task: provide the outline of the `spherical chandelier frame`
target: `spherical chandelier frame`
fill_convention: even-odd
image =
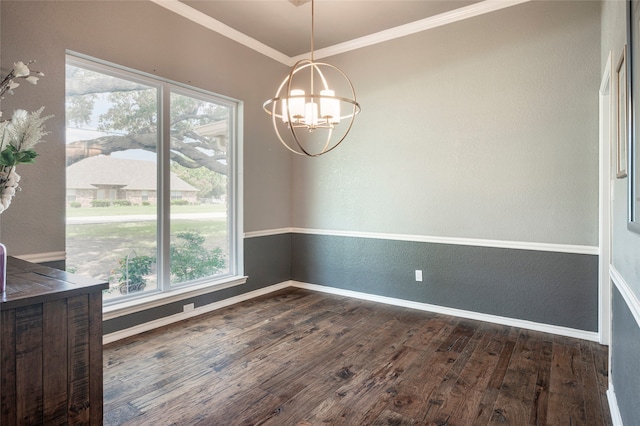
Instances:
[[[304,155],[312,157],[316,157],[331,151],[342,143],[353,126],[355,117],[360,111],[360,106],[357,101],[354,86],[346,74],[336,66],[322,62],[316,62],[311,59],[302,59],[294,65],[279,87],[274,98],[267,100],[263,105],[263,109],[272,116],[272,123],[277,136],[281,143],[290,151],[298,155]],[[325,100],[335,101],[350,104],[349,113],[340,116],[338,121],[349,119],[348,125],[342,136],[337,140],[332,142],[333,132],[337,123],[333,123],[326,117],[322,117],[310,124],[306,123],[297,116],[292,116],[290,105],[292,99],[319,103]],[[351,98],[318,94],[314,90],[314,73],[319,76],[324,90],[329,90],[329,86],[321,67],[326,67],[335,71],[341,75],[348,84],[351,94]],[[327,136],[322,149],[318,152],[314,152],[302,142],[298,132],[302,129],[311,132],[318,130],[327,130]],[[310,83],[311,93],[300,95],[292,95],[292,83],[295,74],[306,69],[310,69],[311,75]],[[289,130],[290,138],[284,138],[278,127],[277,118],[285,122]],[[276,112],[278,107],[287,114]],[[280,96],[285,88],[284,96]]]

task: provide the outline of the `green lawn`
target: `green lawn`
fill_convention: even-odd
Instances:
[[[140,256],[144,255],[155,256],[156,250],[157,220],[132,221],[78,224],[68,224],[66,228],[67,266],[69,270],[101,279],[110,279],[114,270],[118,268],[118,260],[130,255]],[[184,231],[196,231],[205,238],[204,249],[211,250],[219,246],[226,255],[227,247],[227,222],[225,217],[219,218],[193,219],[175,219],[171,221],[171,240],[174,240],[176,233]],[[68,209],[69,217],[110,216],[146,214],[155,214],[155,207],[151,206],[92,208]],[[225,212],[225,205],[207,205],[205,206],[174,206],[173,212],[182,213]],[[154,280],[150,280],[148,290],[155,286]]]
[[[123,215],[140,215],[153,214],[157,213],[157,208],[155,205],[143,206],[122,206],[100,207],[93,207],[75,208],[67,207],[66,212],[66,217],[112,216]],[[219,212],[226,212],[226,204],[201,204],[199,205],[171,205],[171,213],[196,213]]]
[[[151,240],[155,242],[157,223],[153,221],[110,223],[92,224],[67,225],[66,230],[67,239],[79,239],[88,240],[98,238],[102,238],[116,240]],[[215,221],[209,220],[177,220],[172,222],[171,231],[172,235],[177,232],[192,230],[199,231],[204,237],[209,237],[226,231],[226,221],[222,220]]]

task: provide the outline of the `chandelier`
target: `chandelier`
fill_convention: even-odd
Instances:
[[[263,109],[272,116],[272,123],[279,140],[288,149],[295,154],[316,157],[333,150],[344,140],[351,129],[356,114],[360,112],[360,106],[356,100],[355,90],[350,80],[344,72],[335,66],[314,60],[314,0],[311,0],[311,59],[303,59],[295,63],[279,87],[274,98],[267,100],[263,105]],[[333,87],[328,84],[329,77],[333,78]]]

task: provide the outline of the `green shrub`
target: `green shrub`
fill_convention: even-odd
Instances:
[[[178,240],[171,244],[170,251],[171,272],[172,280],[170,281],[179,283],[214,275],[225,267],[225,262],[224,255],[221,249],[217,247],[212,250],[206,250],[203,246],[205,239],[199,232],[193,231],[186,231],[175,234],[175,236]]]
[[[81,207],[81,203],[79,202],[70,202],[69,205],[69,207],[74,208],[79,208]]]
[[[119,290],[121,294],[127,294],[133,292],[142,291],[146,286],[146,280],[145,276],[150,274],[151,270],[151,265],[155,262],[155,258],[143,255],[143,256],[128,257],[123,258],[118,261],[119,267],[116,271],[119,275]]]
[[[171,205],[189,205],[189,201],[185,199],[173,199],[175,200],[171,200]]]
[[[111,206],[111,201],[109,200],[97,200],[97,199],[91,201],[91,206],[94,207],[107,207]]]
[[[225,258],[222,249],[218,247],[208,251],[204,246],[205,238],[197,231],[186,231],[175,234],[175,239],[170,246],[170,271],[172,283],[180,283],[214,275],[225,268]],[[118,260],[119,267],[113,271],[114,276],[118,277],[118,286],[120,293],[125,294],[144,290],[146,286],[146,278],[151,272],[151,267],[156,260],[155,256],[137,255],[135,256],[127,256]]]
[[[150,202],[148,201],[142,201],[142,206],[149,206],[150,204]]]
[[[113,200],[112,203],[112,205],[117,206],[130,206],[132,205],[131,201],[127,200]]]

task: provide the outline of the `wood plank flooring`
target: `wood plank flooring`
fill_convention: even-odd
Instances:
[[[297,289],[288,289],[105,346],[104,355],[104,416],[106,425],[435,425],[608,425],[612,424],[605,394],[607,383],[607,348],[591,342],[563,337]]]

